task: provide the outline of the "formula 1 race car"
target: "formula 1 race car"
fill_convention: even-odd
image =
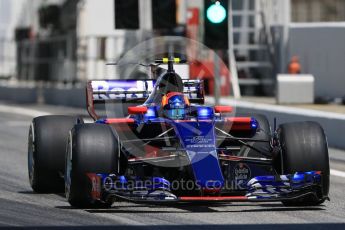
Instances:
[[[87,109],[95,123],[84,123],[83,118],[64,116],[45,116],[34,118],[29,130],[28,163],[30,184],[35,192],[65,192],[68,201],[72,206],[83,208],[110,207],[118,198],[136,202],[194,202],[279,201],[288,206],[303,205],[319,205],[328,199],[330,179],[329,159],[327,142],[322,126],[313,122],[304,122],[283,124],[272,131],[266,116],[255,114],[236,115],[231,106],[204,106],[204,86],[202,80],[183,80],[174,70],[174,64],[185,62],[177,58],[166,58],[155,61],[155,67],[164,63],[169,67],[155,78],[148,80],[99,80],[87,82]],[[123,117],[117,117],[120,110],[125,110]]]

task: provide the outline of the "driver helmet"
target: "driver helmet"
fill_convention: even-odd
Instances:
[[[176,92],[171,92],[163,96],[162,101],[163,115],[168,118],[175,120],[180,120],[185,118],[186,114],[186,110],[190,105],[189,98],[182,93]]]

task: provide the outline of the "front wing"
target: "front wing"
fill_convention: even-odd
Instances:
[[[310,172],[300,172],[288,175],[272,176],[261,176],[253,178],[247,183],[246,194],[243,196],[222,196],[220,192],[218,195],[202,196],[183,196],[179,197],[173,194],[170,189],[171,183],[164,178],[156,177],[143,179],[137,178],[127,178],[124,176],[117,176],[113,174],[96,174],[92,173],[86,174],[92,184],[91,196],[94,201],[105,201],[109,199],[119,198],[136,202],[196,202],[200,201],[225,202],[236,202],[253,201],[260,202],[279,201],[292,200],[308,196],[313,196],[317,197],[317,192],[320,190],[322,181],[322,173],[318,171],[312,171]]]

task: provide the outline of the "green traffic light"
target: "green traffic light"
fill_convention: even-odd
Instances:
[[[217,24],[222,22],[225,20],[227,13],[225,8],[221,5],[219,1],[217,1],[217,2],[209,7],[206,12],[207,19],[211,22]]]

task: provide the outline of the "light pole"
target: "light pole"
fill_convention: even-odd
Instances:
[[[228,57],[230,71],[229,72],[229,78],[231,83],[234,96],[235,99],[239,99],[241,98],[241,94],[239,84],[237,70],[235,57],[234,52],[233,30],[233,25],[232,18],[233,20],[232,13],[232,0],[228,0],[228,47],[228,51],[229,59]]]

